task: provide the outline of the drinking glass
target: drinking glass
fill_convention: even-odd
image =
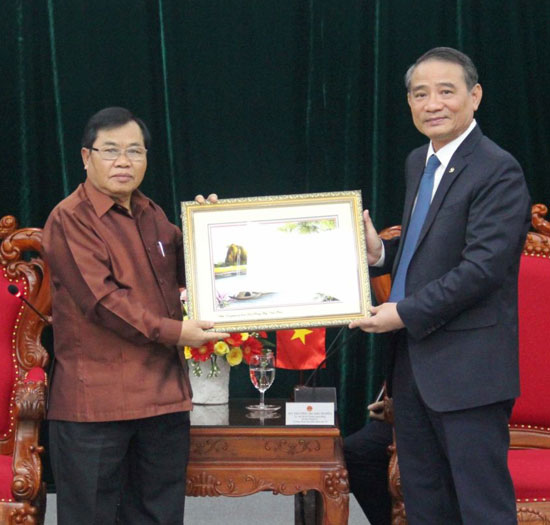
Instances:
[[[257,417],[264,417],[266,412],[278,410],[280,407],[276,405],[265,405],[265,392],[273,383],[275,376],[274,352],[268,351],[264,353],[252,356],[249,363],[249,370],[251,382],[260,393],[260,403],[257,405],[251,405],[246,408],[252,411],[258,413]],[[251,414],[250,417],[256,417]]]

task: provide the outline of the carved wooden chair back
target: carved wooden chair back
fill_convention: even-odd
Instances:
[[[38,441],[40,422],[45,416],[46,382],[45,369],[48,363],[48,355],[41,343],[41,335],[46,323],[20,299],[9,292],[7,287],[16,286],[22,295],[47,317],[51,309],[50,287],[48,269],[39,255],[41,244],[41,230],[36,228],[17,229],[17,220],[11,216],[5,216],[0,221],[0,435],[0,523],[42,523],[45,509],[45,485],[42,480],[41,448]]]

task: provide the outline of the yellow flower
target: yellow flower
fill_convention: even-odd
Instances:
[[[247,340],[250,336],[250,334],[246,332],[242,333],[241,334],[243,342]]]
[[[243,358],[242,350],[241,349],[236,347],[232,347],[229,351],[230,352],[226,355],[226,359],[230,366],[235,366],[241,363]]]
[[[214,353],[219,356],[221,356],[226,355],[229,351],[229,347],[228,345],[225,341],[221,340],[214,344]]]
[[[190,347],[186,346],[184,348],[184,355],[186,359],[190,359],[192,356],[191,350]]]

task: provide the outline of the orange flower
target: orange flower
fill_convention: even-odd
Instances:
[[[242,344],[243,340],[243,334],[239,333],[233,333],[227,338],[223,340],[229,344],[229,346],[235,347],[239,347]]]
[[[248,364],[252,356],[253,355],[257,355],[261,353],[262,349],[262,343],[254,337],[250,336],[243,344],[241,348],[242,348],[243,356],[244,361]]]
[[[196,361],[204,361],[208,360],[214,351],[214,346],[212,342],[208,342],[207,344],[197,348],[192,347],[191,350],[192,358]]]

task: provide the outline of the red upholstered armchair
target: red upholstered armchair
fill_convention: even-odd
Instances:
[[[550,345],[546,328],[550,309],[550,223],[544,219],[548,212],[547,207],[541,204],[532,206],[532,225],[534,232],[528,233],[520,266],[519,285],[519,326],[521,395],[516,402],[510,421],[511,448],[509,454],[509,465],[516,493],[518,517],[519,524],[550,524]],[[400,483],[397,453],[394,444],[390,446],[389,489],[392,496],[392,525],[403,525],[407,523]],[[384,275],[372,279],[372,286],[379,303],[388,300],[391,287],[390,275]],[[381,231],[379,236],[388,239],[399,234],[401,227],[395,226]],[[385,413],[391,418],[391,400],[386,399]]]
[[[49,315],[51,305],[48,270],[43,261],[31,252],[39,252],[41,244],[41,230],[34,228],[17,229],[15,217],[7,216],[0,219],[0,440],[0,524],[42,524],[44,519],[46,495],[45,485],[42,480],[42,466],[40,456],[43,450],[38,441],[40,422],[45,417],[46,394],[46,378],[44,370],[48,363],[48,354],[40,343],[42,331],[46,323],[18,298],[8,292],[8,286],[16,285],[24,296],[44,314]]]
[[[550,223],[543,219],[548,211],[546,206],[539,204],[532,207],[532,224],[535,231],[528,234],[521,261],[519,283],[519,323],[521,395],[516,402],[510,422],[511,446],[509,454],[509,465],[516,492],[519,523],[531,523],[550,524],[550,344],[547,331],[550,307]]]

